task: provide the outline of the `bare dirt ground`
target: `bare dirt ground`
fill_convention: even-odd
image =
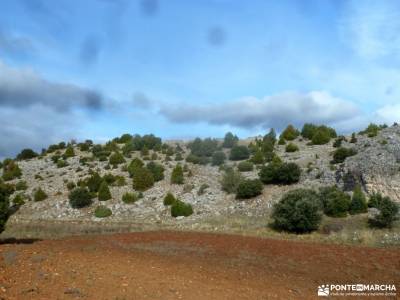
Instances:
[[[0,245],[0,299],[140,299],[317,299],[317,286],[321,284],[379,283],[400,285],[400,252],[398,248],[383,249],[321,244],[304,242],[266,239],[233,235],[225,235],[160,231],[152,232],[76,237],[53,240],[36,241],[29,243],[5,243]]]

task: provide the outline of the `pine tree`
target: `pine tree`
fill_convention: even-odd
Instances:
[[[98,192],[98,197],[99,201],[105,201],[111,199],[111,194],[108,185],[106,181],[102,181],[102,183],[100,185]]]
[[[354,190],[349,210],[350,214],[356,214],[363,213],[367,212],[367,207],[368,209],[366,198],[360,186],[361,185],[357,185]]]
[[[174,184],[183,184],[184,182],[184,176],[182,166],[178,164],[173,170],[171,176],[171,183]]]

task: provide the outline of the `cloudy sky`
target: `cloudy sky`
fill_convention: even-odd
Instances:
[[[37,150],[49,144],[74,138],[79,140],[89,138],[100,142],[125,133],[154,133],[165,138],[188,138],[196,136],[221,136],[229,129],[243,137],[264,133],[270,126],[279,130],[290,122],[300,127],[304,122],[326,123],[345,133],[360,129],[370,122],[391,123],[400,119],[400,0],[325,0],[240,1],[232,0],[202,0],[196,1],[174,0],[1,0],[0,5],[0,157],[11,156],[23,148],[30,147]]]

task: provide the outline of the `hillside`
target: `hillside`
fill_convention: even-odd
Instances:
[[[223,166],[213,165],[211,155],[193,159],[194,143],[179,141],[168,141],[164,143],[154,136],[147,136],[150,147],[144,146],[141,150],[127,149],[131,140],[127,134],[104,145],[93,145],[90,141],[50,147],[39,156],[27,159],[22,158],[15,160],[21,171],[20,177],[5,181],[16,186],[23,181],[27,187],[16,191],[9,197],[15,211],[8,220],[3,237],[50,237],[91,232],[95,233],[160,229],[176,229],[239,232],[260,235],[273,235],[267,226],[274,203],[278,202],[286,191],[301,188],[311,188],[316,190],[320,187],[334,185],[351,194],[356,186],[360,185],[367,196],[377,192],[390,197],[393,201],[400,202],[400,125],[376,129],[376,135],[367,132],[345,137],[331,138],[327,143],[319,145],[298,134],[291,141],[276,141],[271,152],[285,162],[297,164],[302,170],[298,181],[291,184],[264,184],[260,195],[246,199],[237,199],[234,193],[230,194],[221,189],[221,180],[226,169],[230,167],[237,169],[239,163],[247,159],[229,160],[231,148],[221,148],[222,141],[216,141],[211,154],[221,150],[226,155]],[[79,209],[70,207],[69,195],[76,185],[83,185],[94,173],[98,173],[108,184],[111,195],[110,200],[100,201],[95,194],[90,205]],[[145,164],[152,162],[164,168],[162,179],[140,192],[132,186],[131,162],[139,160]],[[163,204],[163,199],[168,192],[193,207],[193,215],[172,218],[170,207]],[[342,223],[352,231],[363,231],[367,214],[340,219],[324,218],[323,225]],[[266,156],[269,152],[263,152],[263,162],[251,166],[252,170],[240,172],[244,179],[256,179],[263,165],[268,164]],[[339,139],[341,148],[354,149],[354,153],[342,161],[333,163],[333,154],[338,148]],[[171,174],[177,165],[183,166],[183,184],[171,184]],[[264,147],[260,139],[249,139],[238,143],[250,149],[250,160],[254,159],[257,140]],[[113,213],[105,218],[95,217],[95,209],[100,205],[105,206]],[[136,201],[127,204],[121,200],[126,192],[133,193]],[[397,230],[389,233],[390,243],[398,243],[400,238]],[[48,196],[41,201],[34,201],[35,194],[39,188]],[[297,145],[297,151],[287,152],[287,146],[291,143]],[[110,164],[110,159],[117,152],[122,157],[115,157],[116,162]],[[345,240],[353,238],[353,232]],[[386,231],[379,234],[382,239]]]

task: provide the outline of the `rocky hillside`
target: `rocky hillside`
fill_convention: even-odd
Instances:
[[[16,186],[16,190],[10,197],[16,211],[8,221],[9,226],[21,222],[30,222],[51,220],[64,221],[107,222],[111,221],[164,226],[198,228],[206,218],[239,214],[251,217],[262,217],[269,214],[274,203],[279,200],[284,192],[294,188],[336,185],[347,191],[352,191],[357,184],[361,185],[366,193],[380,192],[384,195],[390,196],[394,201],[400,202],[400,126],[395,125],[386,128],[345,137],[333,138],[325,144],[314,143],[298,134],[288,141],[282,140],[276,143],[272,152],[283,161],[296,163],[302,170],[298,182],[290,185],[264,184],[261,194],[244,201],[236,199],[235,195],[222,190],[221,181],[226,169],[230,167],[237,169],[239,164],[248,158],[229,160],[231,147],[220,148],[221,140],[214,151],[223,151],[227,158],[222,164],[211,163],[213,159],[197,161],[198,157],[193,158],[193,144],[181,141],[166,142],[157,146],[143,147],[140,151],[133,149],[127,150],[127,136],[115,139],[106,145],[94,145],[89,141],[83,143],[58,146],[52,146],[37,157],[27,159],[20,157],[16,162],[22,174],[12,179],[5,181]],[[72,208],[69,201],[69,195],[76,185],[81,185],[96,172],[107,182],[111,195],[109,200],[101,201],[93,194],[92,204],[80,209]],[[164,167],[163,178],[141,192],[133,188],[131,174],[129,168],[131,162],[139,159],[144,163],[153,162]],[[168,192],[172,193],[175,197],[192,206],[194,213],[187,217],[172,218],[170,206],[163,205],[164,197]],[[257,162],[250,170],[242,170],[241,174],[243,178],[253,179],[258,178],[259,170],[264,163]],[[183,165],[183,184],[171,183],[171,174],[177,165]],[[255,161],[257,138],[239,142],[246,145],[250,150],[250,159]],[[99,218],[95,216],[95,209],[100,205],[105,206],[113,213],[107,218]],[[123,195],[127,193],[134,193],[138,199],[129,203],[122,201]],[[351,149],[351,154],[342,156],[333,154],[339,149]],[[112,153],[124,153],[123,157],[113,157],[117,162],[111,162]],[[45,197],[37,197],[39,189],[44,192]],[[296,145],[295,149],[288,149],[290,144]],[[5,167],[0,175],[6,175]],[[262,161],[266,160],[263,153]]]

